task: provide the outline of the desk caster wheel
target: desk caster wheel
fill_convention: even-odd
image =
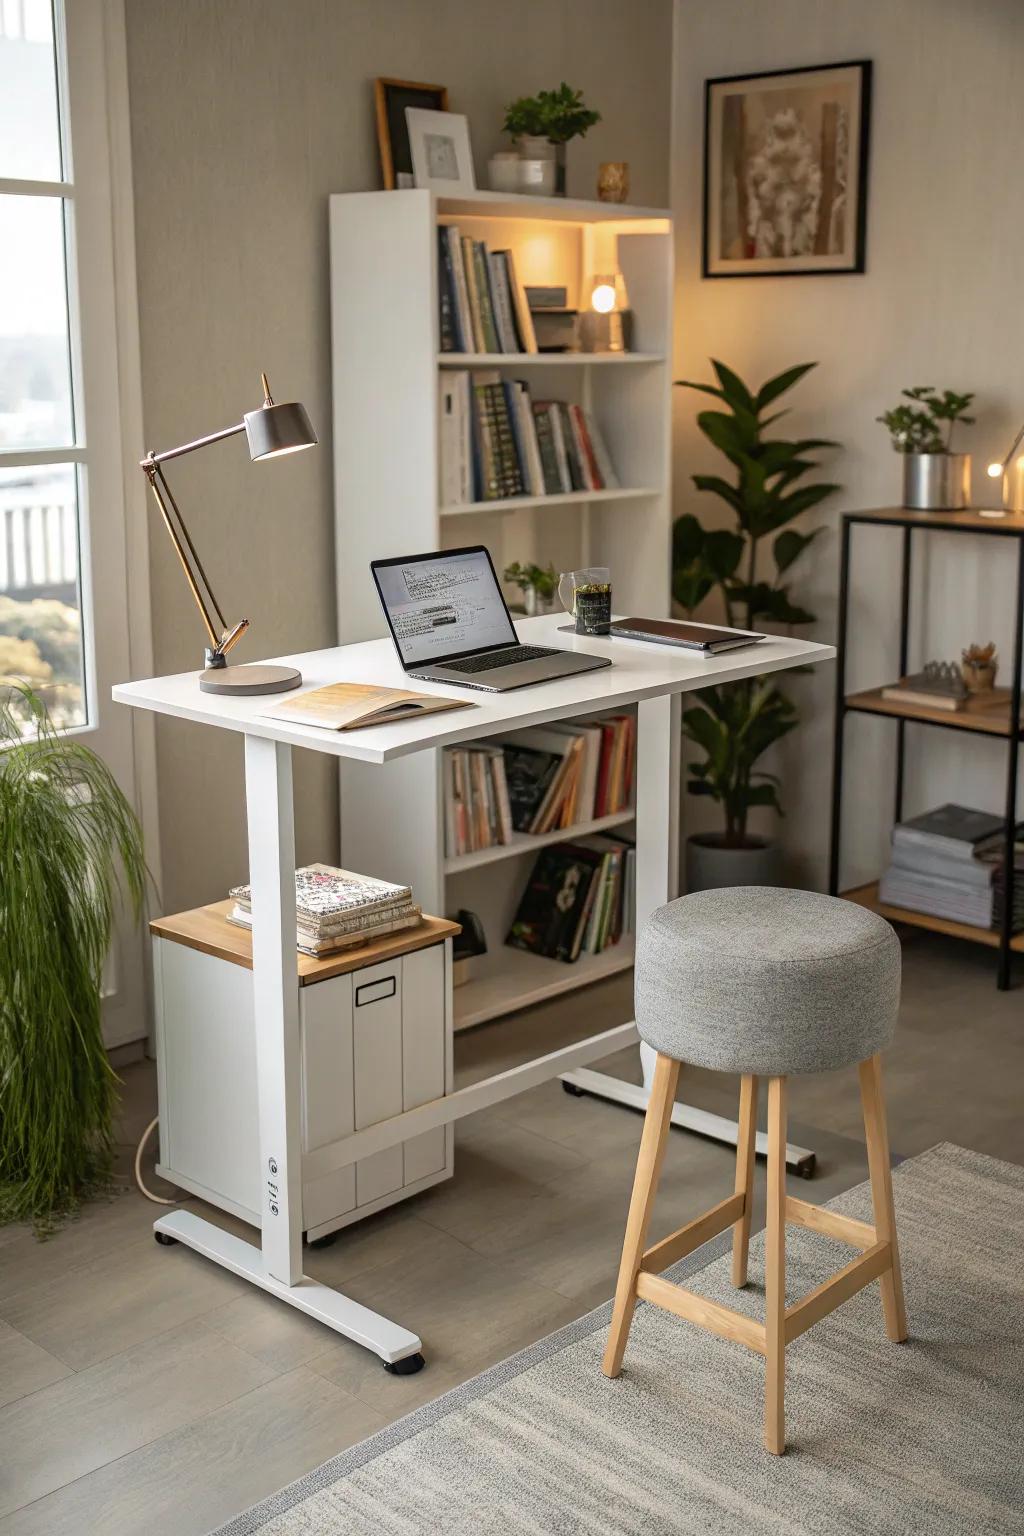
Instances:
[[[816,1173],[816,1156],[812,1154],[804,1159],[798,1164],[797,1169],[798,1174],[806,1180],[810,1180],[814,1178]]]
[[[403,1376],[415,1374],[424,1368],[425,1362],[424,1356],[420,1353],[415,1353],[396,1362],[383,1362],[384,1368],[389,1374]]]
[[[565,1093],[575,1097],[581,1097],[585,1096],[584,1090],[580,1088],[575,1084],[568,1081],[562,1080],[562,1086]]]
[[[316,1251],[330,1247],[335,1243],[339,1235],[339,1231],[335,1231],[319,1238],[313,1239],[306,1238],[306,1245],[309,1250]]]
[[[176,1245],[178,1240],[171,1235],[157,1230],[154,1234],[156,1242],[164,1246],[169,1246]]]

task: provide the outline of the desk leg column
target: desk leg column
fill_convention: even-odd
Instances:
[[[245,773],[253,920],[253,970],[261,1172],[262,1252],[267,1274],[291,1287],[302,1277],[300,1049],[295,939],[295,857],[291,747],[261,737],[245,736]]]

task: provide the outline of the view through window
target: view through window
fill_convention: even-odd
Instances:
[[[87,723],[80,563],[80,524],[84,471],[76,430],[68,274],[73,192],[60,87],[59,32],[51,0],[0,0],[0,675],[27,681],[46,703],[55,722],[65,727]]]

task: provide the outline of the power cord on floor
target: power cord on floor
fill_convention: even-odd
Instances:
[[[153,1132],[158,1124],[158,1117],[154,1117],[144,1131],[136,1150],[134,1162],[134,1177],[140,1192],[149,1200],[157,1204],[170,1206],[179,1203],[179,1197],[169,1199],[153,1193],[146,1185],[142,1177],[141,1162],[145,1148]]]

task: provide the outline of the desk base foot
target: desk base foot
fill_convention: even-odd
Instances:
[[[646,1111],[649,1093],[647,1088],[586,1068],[579,1068],[563,1076],[561,1080],[566,1091],[575,1095],[586,1094],[624,1105],[638,1111]],[[677,1103],[672,1112],[670,1124],[735,1147],[738,1140],[738,1126],[735,1121],[689,1105]],[[812,1178],[815,1171],[816,1155],[813,1150],[787,1144],[786,1161],[789,1168],[803,1177]],[[756,1137],[756,1151],[764,1156],[768,1152],[767,1136],[759,1131]]]
[[[418,1371],[423,1365],[421,1338],[337,1291],[303,1275],[294,1286],[287,1285],[266,1273],[260,1247],[237,1237],[190,1211],[177,1210],[159,1218],[153,1227],[158,1242],[181,1243],[378,1355],[386,1366],[400,1374]],[[416,1359],[418,1364],[405,1364]]]

